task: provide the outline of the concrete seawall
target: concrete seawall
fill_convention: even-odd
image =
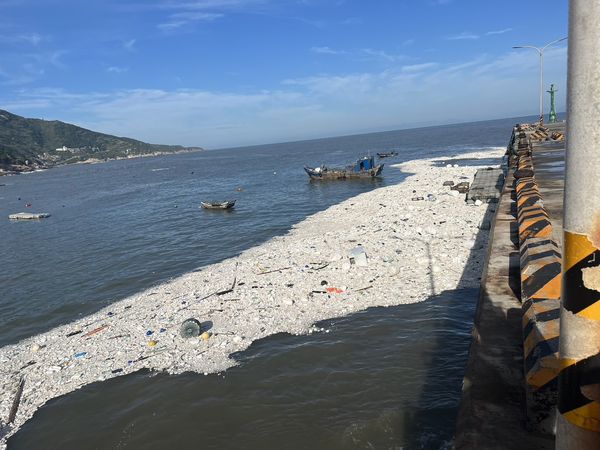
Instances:
[[[475,319],[469,359],[463,382],[463,392],[457,423],[455,445],[456,449],[554,449],[555,415],[557,397],[559,313],[560,298],[563,194],[564,186],[564,143],[565,123],[540,127],[521,125],[515,127],[507,149],[509,156],[504,186],[492,227],[488,252]]]

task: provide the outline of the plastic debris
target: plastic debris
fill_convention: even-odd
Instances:
[[[367,256],[365,250],[360,246],[359,246],[355,248],[350,252],[350,262],[355,264],[355,265],[360,267],[364,267],[368,265]]]
[[[326,287],[326,292],[331,293],[340,294],[344,292],[343,290],[338,288],[332,287],[328,287],[327,289]]]
[[[146,336],[150,336],[154,333],[153,332],[152,330],[148,330],[146,333]]]
[[[180,333],[181,337],[186,338],[198,337],[201,332],[201,324],[198,320],[194,318],[186,319],[182,324],[180,328]]]
[[[210,338],[210,334],[207,332],[203,332],[200,336],[201,339],[205,341],[206,341]]]
[[[103,325],[99,327],[94,329],[83,335],[83,337],[90,337],[101,332],[107,328],[108,328],[108,325]]]
[[[470,185],[470,183],[468,182],[461,182],[451,187],[452,190],[456,190],[460,193],[467,193],[469,189]]]
[[[74,354],[74,357],[79,359],[80,358],[84,358],[87,354],[87,352],[79,352]]]
[[[158,343],[158,341],[154,340],[152,340],[148,342],[148,346],[151,347],[155,347]]]

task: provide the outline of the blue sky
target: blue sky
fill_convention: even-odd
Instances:
[[[535,114],[538,110],[539,58],[533,49],[511,49],[516,45],[542,45],[567,35],[567,1],[399,0],[0,0],[0,108],[25,116],[65,121],[98,131],[159,143],[204,146],[210,148],[274,142]],[[567,42],[548,48],[544,54],[546,88],[553,82],[558,89],[557,110],[565,110]]]

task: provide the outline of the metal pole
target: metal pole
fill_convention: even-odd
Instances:
[[[514,49],[529,48],[536,50],[538,52],[540,59],[540,75],[539,102],[540,116],[539,120],[541,126],[543,123],[543,53],[545,49],[554,44],[563,41],[568,38],[566,37],[549,42],[549,43],[544,46],[545,47],[539,48],[535,46],[526,45],[522,46],[513,46]]]
[[[540,92],[539,90],[540,116],[539,121],[541,126],[543,123],[544,114],[543,105],[543,90],[544,92],[543,83],[543,49],[539,50],[540,62]]]
[[[599,124],[600,104],[600,0],[571,0],[569,11],[569,37],[567,110],[568,114],[564,212],[563,266],[563,285],[560,324],[560,343],[559,347],[562,369],[559,379],[559,390],[556,450],[577,450],[600,449],[600,201],[600,128]]]

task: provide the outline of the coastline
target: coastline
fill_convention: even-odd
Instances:
[[[313,324],[324,319],[346,315],[374,306],[388,306],[422,301],[443,290],[478,286],[486,246],[473,248],[486,207],[466,205],[463,196],[451,196],[442,181],[467,177],[470,182],[478,166],[440,167],[430,161],[449,161],[453,158],[438,157],[407,162],[388,168],[412,173],[402,183],[364,193],[309,217],[294,226],[287,234],[250,249],[238,256],[203,268],[122,300],[90,316],[0,349],[0,360],[3,364],[0,381],[5,394],[0,401],[0,418],[6,419],[21,373],[26,379],[22,402],[12,428],[3,428],[0,446],[48,400],[75,390],[87,384],[145,369],[178,373],[189,371],[206,374],[225,370],[235,364],[228,355],[245,349],[255,340],[281,332],[300,334],[316,331]],[[190,317],[198,319],[211,335],[208,340],[196,338],[186,339],[179,336],[179,324]],[[361,244],[367,255],[367,266],[350,265],[348,253]],[[504,149],[459,155],[455,157],[501,158]],[[411,201],[412,196],[436,195],[436,201]],[[473,266],[464,267],[471,251],[479,254]],[[461,276],[468,281],[458,286]]]
[[[118,160],[125,160],[161,156],[165,156],[188,153],[203,152],[207,150],[203,148],[196,148],[189,150],[180,150],[169,152],[155,152],[143,154],[125,156],[106,159],[89,158],[85,160],[68,163],[58,164],[33,166],[17,165],[12,165],[19,168],[11,170],[0,168],[0,176],[11,176],[45,171],[57,167],[66,166],[76,164],[96,164]]]

